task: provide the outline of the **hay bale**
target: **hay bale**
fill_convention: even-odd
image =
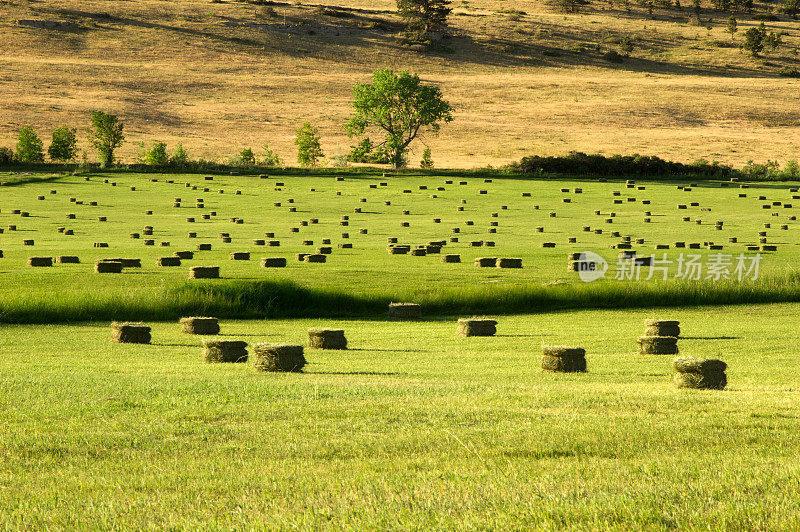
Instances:
[[[670,320],[644,319],[645,329],[644,336],[664,336],[679,337],[680,333],[679,321]]]
[[[208,363],[232,363],[245,362],[248,360],[247,343],[243,341],[208,339],[203,339],[202,342],[204,349],[204,360]]]
[[[481,336],[494,336],[496,333],[497,320],[474,318],[460,318],[457,322],[457,335],[462,337]]]
[[[328,246],[317,247],[317,254],[323,254],[327,255],[332,253],[332,247]]]
[[[585,357],[585,349],[579,347],[559,346],[542,346],[543,355],[541,364],[543,371],[558,372],[585,372],[587,368],[587,363]]]
[[[175,253],[174,251],[174,256],[180,258],[180,259],[189,260],[194,258],[194,252],[190,251],[176,251]]]
[[[676,372],[683,373],[696,373],[719,372],[724,372],[727,368],[727,364],[721,360],[715,359],[699,359],[687,356],[682,356],[673,360],[673,366]]]
[[[209,251],[213,248],[212,247],[210,243],[197,244],[196,249],[199,251]]]
[[[474,259],[474,263],[476,267],[495,267],[497,263],[497,257],[482,257]]]
[[[419,304],[411,303],[390,303],[388,309],[388,317],[391,319],[403,320],[410,319],[417,319],[421,317],[422,312],[422,308]]]
[[[175,267],[181,265],[181,258],[174,256],[170,256],[168,257],[159,257],[157,260],[157,265],[164,267]]]
[[[307,254],[304,258],[304,262],[315,263],[325,263],[327,259],[327,256],[323,254]]]
[[[307,363],[303,353],[303,347],[298,345],[273,344],[261,343],[253,346],[253,366],[256,371],[271,372],[302,372],[303,368]]]
[[[427,249],[425,248],[415,248],[410,251],[410,255],[413,256],[426,256],[427,254]]]
[[[53,265],[53,261],[52,257],[28,257],[28,265],[32,267],[50,267]]]
[[[59,256],[55,258],[55,262],[61,264],[76,264],[80,263],[80,261],[78,256]]]
[[[286,267],[287,263],[287,259],[284,257],[264,257],[261,261],[261,266],[266,268],[273,267]]]
[[[248,252],[232,252],[234,253],[230,253],[230,260],[241,261],[246,261],[250,260],[250,253]]]
[[[347,341],[343,330],[337,329],[312,328],[308,330],[309,342],[309,347],[313,348],[326,349],[343,350],[347,348]]]
[[[706,373],[675,373],[674,380],[675,386],[680,389],[712,389],[721,390],[725,388],[727,384],[727,377],[725,372],[708,372]]]
[[[218,266],[196,266],[190,268],[189,279],[213,279],[220,278],[219,270],[220,270]]]
[[[123,263],[120,261],[115,261],[104,259],[100,259],[95,264],[95,273],[121,273],[123,269]]]
[[[654,354],[658,355],[665,354],[678,354],[677,337],[671,336],[643,336],[638,339],[640,354]]]
[[[111,327],[111,343],[125,343],[148,344],[151,342],[151,328],[140,323],[126,323],[112,322]]]
[[[447,263],[460,263],[461,261],[460,255],[456,254],[446,254],[442,256],[442,262]]]
[[[522,268],[522,258],[498,258],[496,261],[496,267],[501,268]]]
[[[205,335],[216,335],[221,331],[218,323],[218,319],[214,317],[182,317],[180,319],[181,331],[186,334]]]

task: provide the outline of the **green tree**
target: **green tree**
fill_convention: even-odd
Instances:
[[[144,152],[144,160],[147,165],[156,166],[165,166],[169,161],[169,157],[167,153],[167,147],[166,143],[154,140],[149,149]]]
[[[256,164],[256,160],[255,155],[252,148],[248,147],[243,149],[239,152],[238,159],[240,165],[247,166],[253,166]]]
[[[15,156],[18,162],[40,162],[44,161],[43,143],[32,127],[28,126],[24,126],[19,132]]]
[[[374,146],[373,150],[386,153],[390,163],[399,168],[405,164],[405,154],[409,146],[423,130],[428,130],[435,134],[440,130],[441,122],[452,122],[452,107],[443,98],[439,88],[431,85],[424,85],[417,74],[412,75],[405,71],[398,74],[387,68],[373,72],[371,84],[356,84],[353,90],[354,97],[353,106],[355,111],[346,126],[347,134],[352,137],[364,135],[369,129],[376,129],[384,135],[384,140]]]
[[[103,111],[96,110],[91,113],[91,129],[89,130],[90,142],[98,151],[100,156],[102,166],[107,167],[112,165],[114,160],[114,151],[121,145],[124,140],[123,129],[123,123],[119,121],[117,116],[104,113]]]
[[[313,127],[310,123],[306,122],[302,127],[296,130],[296,136],[295,143],[298,148],[297,162],[304,167],[314,167],[318,165],[319,160],[324,157],[324,153],[321,147],[319,133],[317,128]]]
[[[425,39],[431,32],[444,31],[447,25],[447,18],[452,11],[449,0],[397,0],[397,6],[399,15],[406,21],[407,30],[407,34],[411,37],[418,40]]]
[[[732,41],[735,33],[738,31],[738,25],[735,16],[730,16],[727,22],[726,30],[731,36]]]
[[[766,31],[763,21],[757,28],[755,27],[749,29],[744,33],[745,41],[743,46],[745,50],[750,51],[753,57],[757,57],[764,47],[764,41],[766,37]]]
[[[52,133],[52,138],[50,146],[48,148],[48,154],[51,160],[58,161],[69,161],[74,159],[77,153],[77,148],[76,129],[71,129],[65,126],[55,129]]]
[[[434,164],[432,159],[430,147],[426,147],[423,153],[422,158],[420,162],[420,168],[429,169],[433,168]]]

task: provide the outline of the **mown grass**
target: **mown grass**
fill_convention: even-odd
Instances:
[[[247,365],[204,365],[198,338],[180,334],[178,323],[153,323],[153,345],[111,345],[108,322],[63,326],[2,325],[0,381],[0,527],[13,529],[282,528],[316,529],[674,529],[797,530],[800,520],[795,494],[800,483],[799,444],[796,435],[800,362],[793,354],[798,304],[691,309],[564,312],[501,317],[496,338],[456,338],[452,319],[408,323],[350,320],[222,321],[225,339],[302,343],[310,326],[344,327],[352,349],[345,352],[307,350],[307,373],[258,375]],[[649,317],[680,320],[684,337],[679,344],[684,355],[720,357],[730,364],[726,391],[693,392],[673,389],[669,357],[637,356],[635,340]],[[544,374],[538,369],[541,343],[580,345],[588,350],[589,372],[582,375]]]

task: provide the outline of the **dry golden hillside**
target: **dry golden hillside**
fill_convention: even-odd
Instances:
[[[565,15],[544,2],[488,0],[453,2],[452,36],[430,51],[418,51],[404,42],[401,24],[391,0],[342,0],[321,6],[297,2],[266,5],[231,1],[167,0],[0,0],[0,145],[14,145],[18,127],[30,123],[46,138],[53,127],[66,124],[85,130],[90,111],[97,108],[120,115],[126,125],[127,141],[120,152],[123,160],[135,160],[138,142],[158,139],[173,145],[180,140],[192,156],[221,161],[247,145],[259,150],[266,141],[288,162],[294,161],[293,130],[306,120],[319,126],[328,156],[346,153],[352,141],[343,134],[353,84],[365,80],[378,67],[410,70],[439,85],[458,111],[438,138],[427,138],[437,166],[471,167],[503,164],[529,154],[557,154],[573,150],[607,153],[644,153],[684,161],[705,158],[734,164],[771,159],[782,161],[800,156],[800,80],[778,76],[778,70],[799,68],[800,24],[783,14],[766,23],[769,31],[784,32],[781,46],[755,59],[740,50],[745,30],[759,22],[748,14],[738,14],[739,30],[733,37],[724,30],[728,15],[715,12],[705,3],[699,20],[693,19],[689,3],[682,9],[655,9],[652,15],[639,6],[595,1],[579,14]],[[635,42],[631,57],[621,64],[603,60],[602,53],[617,49],[624,36]],[[410,158],[418,162],[421,147]],[[82,132],[81,147],[88,148]]]

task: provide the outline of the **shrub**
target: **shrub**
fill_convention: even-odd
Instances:
[[[431,151],[430,147],[426,147],[424,151],[423,150],[423,155],[420,164],[420,168],[427,169],[433,168],[434,164],[431,155]]]
[[[4,146],[0,148],[0,166],[6,166],[11,164],[13,160],[13,150],[10,148]]]
[[[746,31],[744,35],[745,37],[745,41],[743,48],[751,53],[753,57],[757,57],[764,47],[764,41],[766,37],[766,30],[763,22],[757,27],[751,28]]]
[[[705,161],[698,161],[689,165],[681,163],[666,161],[658,157],[637,155],[627,156],[616,155],[609,157],[598,154],[589,155],[579,152],[572,152],[567,155],[558,157],[529,156],[524,158],[518,163],[510,165],[512,170],[540,176],[550,173],[608,176],[698,176],[716,177],[723,178],[736,174],[731,167]]]
[[[182,143],[178,143],[169,161],[171,165],[179,167],[185,166],[189,161],[188,153],[185,150],[182,145]]]
[[[782,77],[800,78],[800,71],[787,67],[785,67],[778,71],[778,75]]]
[[[253,166],[256,164],[256,160],[255,155],[253,151],[250,147],[248,147],[241,150],[238,155],[238,160],[241,165],[246,166]]]
[[[609,50],[602,55],[602,58],[607,61],[614,63],[621,63],[624,61],[624,57],[621,54],[614,50]]]
[[[156,166],[166,166],[169,160],[166,143],[154,140],[149,149],[144,152],[144,160],[147,165]]]
[[[797,160],[791,160],[786,162],[783,172],[783,177],[794,180],[800,178],[800,165]]]
[[[66,125],[52,131],[52,138],[50,146],[48,148],[48,154],[51,160],[58,161],[69,161],[74,159],[77,153],[77,148],[76,129],[70,129]]]
[[[268,167],[274,167],[281,166],[282,162],[277,153],[271,149],[266,142],[263,147],[265,154],[262,164]]]
[[[20,131],[18,135],[18,141],[15,155],[18,162],[41,162],[44,160],[43,143],[31,126],[24,126]]]
[[[296,131],[296,136],[295,143],[298,148],[297,162],[304,167],[314,167],[318,165],[319,160],[325,156],[320,144],[320,137],[317,128],[313,127],[310,123],[307,122]]]

